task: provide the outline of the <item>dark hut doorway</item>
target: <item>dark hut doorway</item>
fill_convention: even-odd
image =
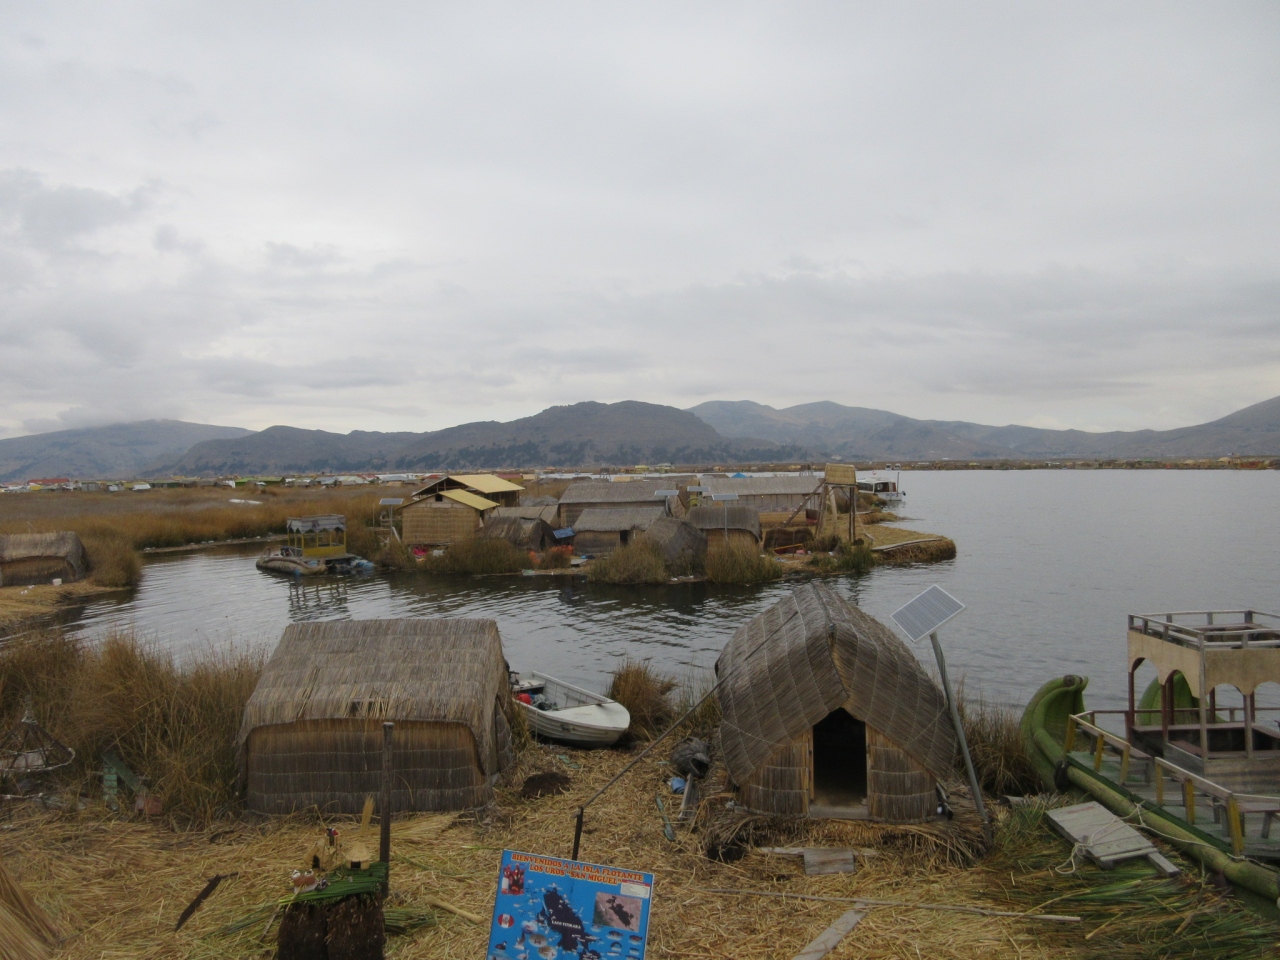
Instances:
[[[867,745],[865,724],[841,708],[837,708],[813,727],[813,802],[825,808],[849,808],[864,806],[867,794]]]

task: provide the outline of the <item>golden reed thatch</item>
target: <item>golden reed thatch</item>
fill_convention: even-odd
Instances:
[[[395,721],[393,810],[456,810],[488,803],[496,776],[514,761],[507,712],[509,701],[507,668],[496,623],[488,619],[345,620],[291,625],[286,630],[247,705],[238,741],[238,757],[248,807],[262,812],[285,813],[313,806],[332,812],[358,813],[368,795],[378,793],[381,778],[382,722]]]
[[[59,532],[0,535],[0,586],[8,586],[47,583],[53,578],[60,578],[67,582],[83,579],[88,569],[88,563],[82,542],[76,532]]]
[[[800,587],[735,632],[716,664],[717,677],[727,678],[719,693],[723,716],[720,738],[725,764],[744,805],[758,812],[801,816],[814,814],[824,805],[840,805],[846,800],[823,796],[824,765],[832,772],[834,793],[862,791],[865,816],[894,821],[921,820],[934,814],[936,782],[951,775],[956,740],[943,695],[904,643],[887,628],[822,585],[813,582]]]

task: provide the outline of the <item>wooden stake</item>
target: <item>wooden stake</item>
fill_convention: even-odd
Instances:
[[[865,911],[855,908],[847,911],[795,956],[794,960],[820,960],[833,950],[840,942],[857,924],[865,916]]]

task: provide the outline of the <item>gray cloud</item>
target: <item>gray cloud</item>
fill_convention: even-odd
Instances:
[[[423,429],[531,413],[551,403],[635,398],[680,404],[745,397],[781,405],[826,398],[921,416],[1092,428],[1167,426],[1203,420],[1280,392],[1280,82],[1272,63],[1280,9],[1264,4],[1111,4],[854,7],[842,4],[504,8],[502,17],[452,5],[312,6],[307,14],[233,2],[176,9],[141,2],[123,15],[92,5],[22,8],[0,46],[0,123],[18,132],[0,150],[0,436],[100,417],[172,416],[257,427],[279,422],[333,429]]]

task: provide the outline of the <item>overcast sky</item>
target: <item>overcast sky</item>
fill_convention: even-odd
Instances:
[[[919,417],[1108,430],[1201,423],[1280,391],[1280,3],[440,4],[218,3],[0,3],[0,437],[132,418],[167,417],[259,428],[278,423],[329,429],[427,430],[476,419],[513,419],[561,402],[637,399],[688,407],[709,399],[749,399],[779,407],[822,399]]]

